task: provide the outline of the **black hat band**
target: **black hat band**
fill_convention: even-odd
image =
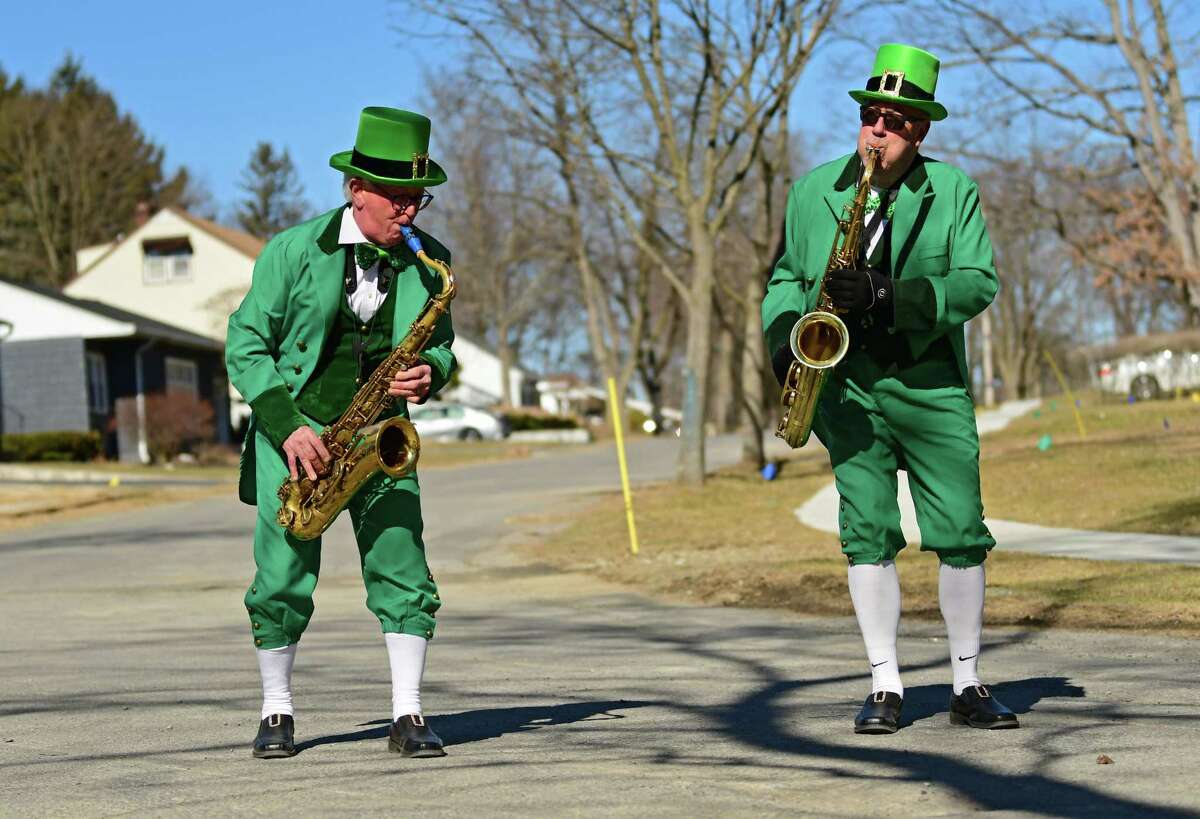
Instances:
[[[380,177],[398,179],[423,179],[427,177],[429,160],[427,154],[414,154],[413,161],[388,160],[362,154],[355,148],[352,152],[351,162],[353,166],[366,172]]]
[[[900,96],[923,101],[934,101],[934,95],[924,90],[907,80],[901,80],[898,89],[889,88],[884,93],[891,94],[896,93]],[[866,85],[865,91],[880,92],[883,76],[877,76],[869,79]]]

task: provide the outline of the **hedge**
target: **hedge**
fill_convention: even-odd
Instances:
[[[513,412],[503,413],[503,419],[507,425],[510,432],[564,429],[575,429],[579,427],[578,423],[573,417]]]
[[[98,432],[53,431],[36,433],[0,435],[0,461],[36,462],[41,461],[89,461],[94,459],[101,453],[101,438]]]

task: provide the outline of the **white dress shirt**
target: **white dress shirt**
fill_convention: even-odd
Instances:
[[[358,266],[356,258],[354,262],[357,278],[357,285],[353,292],[347,295],[350,309],[364,322],[369,322],[381,306],[387,294],[379,288],[379,266],[378,262],[365,270]],[[355,221],[352,208],[348,205],[343,211],[338,241],[340,245],[352,245],[369,242]],[[351,247],[349,251],[353,260],[355,250]]]
[[[874,255],[877,246],[882,237],[886,224],[891,220],[885,217],[878,222],[875,229],[870,236],[866,236],[867,246],[864,258],[869,259]],[[886,210],[896,198],[899,189],[893,189],[889,191],[871,186],[871,190],[880,197],[881,201],[880,207]],[[864,228],[869,228],[875,213],[864,213]]]

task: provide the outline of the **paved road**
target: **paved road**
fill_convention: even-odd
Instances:
[[[249,549],[251,510],[230,499],[181,504],[40,531],[0,534],[0,815],[178,815],[375,813],[585,815],[936,815],[987,809],[1009,815],[1196,816],[1194,681],[1200,673],[1200,643],[1143,636],[1011,631],[990,633],[983,666],[1026,727],[995,735],[947,725],[945,643],[933,625],[904,630],[908,727],[893,737],[855,737],[847,725],[867,686],[857,633],[851,620],[799,618],[780,612],[666,604],[587,578],[516,563],[505,546],[521,536],[507,520],[572,501],[572,487],[611,488],[617,484],[611,455],[595,450],[520,462],[429,472],[423,476],[430,547],[446,606],[430,659],[425,699],[432,722],[451,744],[445,760],[404,761],[383,750],[390,697],[385,652],[374,621],[364,610],[356,558],[343,523],[328,536],[316,618],[299,651],[296,673],[301,754],[292,760],[261,762],[247,753],[258,717],[257,672],[239,600],[252,570]],[[647,441],[630,453],[636,477],[651,479],[673,472],[671,441]],[[714,461],[729,460],[736,444],[722,440]]]

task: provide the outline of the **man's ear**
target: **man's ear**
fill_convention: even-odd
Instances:
[[[351,202],[356,206],[361,207],[362,203],[362,193],[365,187],[361,179],[354,177],[349,180],[348,185],[351,197]]]
[[[913,143],[914,147],[919,148],[923,142],[929,131],[931,124],[930,120],[923,120],[918,123],[914,129],[914,136]]]

